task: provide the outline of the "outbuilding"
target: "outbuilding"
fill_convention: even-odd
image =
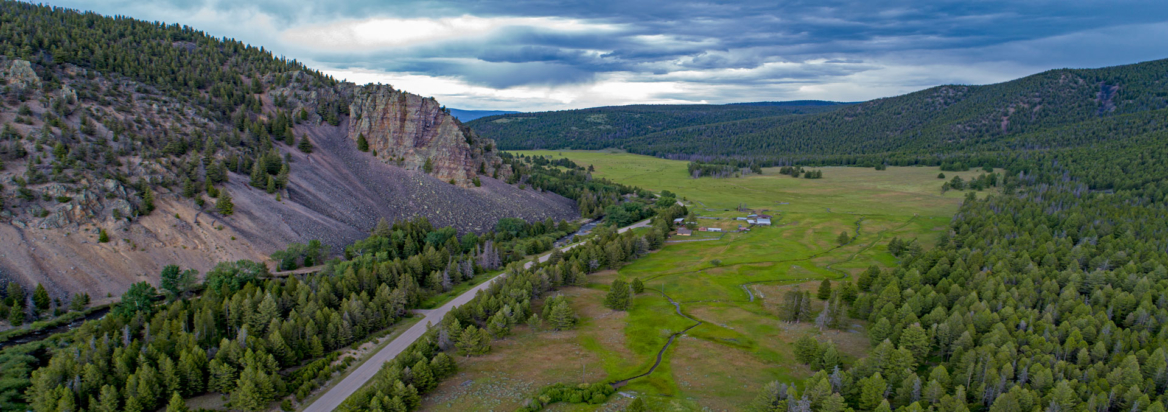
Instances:
[[[678,236],[691,236],[693,232],[689,229],[684,227],[679,227],[676,232]]]

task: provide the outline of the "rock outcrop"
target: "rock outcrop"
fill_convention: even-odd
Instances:
[[[354,91],[350,107],[349,138],[356,141],[362,137],[368,142],[369,150],[385,163],[396,165],[409,170],[421,170],[443,181],[451,181],[463,187],[470,186],[474,177],[479,174],[496,177],[507,174],[500,159],[496,156],[493,140],[478,137],[449,114],[436,100],[396,90],[387,85],[368,85]]]
[[[13,86],[21,89],[41,86],[41,80],[31,66],[30,62],[23,60],[7,60],[0,57],[0,77],[3,77],[4,85]]]

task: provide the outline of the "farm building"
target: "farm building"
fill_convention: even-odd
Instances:
[[[683,227],[679,227],[677,230],[677,235],[680,236],[690,236],[692,235],[692,231],[690,229]]]
[[[703,232],[705,232],[709,230],[705,227],[700,227],[699,226],[698,231]]]
[[[755,224],[762,225],[771,225],[771,216],[767,215],[761,215],[756,218]]]
[[[712,232],[722,232],[722,230],[721,228],[711,227],[713,228],[708,228],[707,231]]]
[[[672,223],[679,224],[684,222],[684,218],[675,218]]]

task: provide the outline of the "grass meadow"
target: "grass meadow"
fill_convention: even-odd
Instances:
[[[570,151],[519,151],[523,154],[566,158],[595,168],[593,175],[655,191],[670,190],[701,218],[698,225],[737,228],[738,205],[773,216],[773,226],[687,242],[670,242],[661,249],[618,270],[593,274],[586,286],[564,289],[582,320],[573,331],[533,333],[520,325],[512,338],[496,343],[490,356],[459,360],[461,372],[426,400],[426,410],[511,410],[541,387],[556,382],[616,381],[647,372],[671,334],[703,322],[678,338],[665,352],[660,366],[647,376],[632,380],[604,406],[558,405],[551,410],[618,410],[632,396],[644,397],[650,410],[739,410],[770,380],[797,381],[813,372],[794,361],[792,343],[806,333],[836,344],[851,362],[869,348],[862,321],[849,321],[846,330],[821,330],[809,324],[789,324],[778,320],[776,308],[785,289],[815,290],[822,279],[844,280],[872,265],[887,267],[897,264],[885,247],[892,237],[915,238],[928,248],[946,228],[966,192],[942,193],[938,167],[890,167],[883,172],[868,168],[824,167],[822,179],[793,178],[765,168],[762,175],[722,179],[690,179],[685,162],[621,153]],[[617,277],[627,280],[639,278],[646,283],[646,292],[635,296],[629,312],[614,312],[600,306],[610,282]],[[947,177],[975,178],[981,170],[958,173],[944,172]],[[839,233],[846,232],[852,241],[840,246]],[[678,303],[686,317],[679,316],[669,298]],[[672,241],[692,239],[673,236]]]

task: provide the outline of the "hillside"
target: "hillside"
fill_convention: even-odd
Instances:
[[[1053,70],[1004,83],[981,86],[940,86],[904,95],[865,102],[807,116],[758,117],[695,122],[677,127],[633,129],[616,138],[593,141],[568,133],[557,136],[533,127],[526,130],[513,127],[505,129],[514,136],[498,139],[504,148],[521,147],[592,149],[609,146],[657,156],[685,155],[774,157],[838,155],[970,153],[1033,148],[1089,145],[1110,137],[1114,126],[1131,127],[1132,122],[1141,124],[1141,132],[1165,128],[1163,122],[1155,122],[1168,114],[1168,59],[1097,69],[1067,69]],[[493,123],[513,121],[519,118],[488,118],[470,124],[486,136],[495,136],[500,127]],[[1051,136],[1050,131],[1059,128],[1075,133]],[[685,117],[688,111],[678,109],[673,118]],[[596,114],[610,109],[598,107]],[[564,118],[553,113],[547,118]]]
[[[522,113],[480,118],[466,124],[482,136],[496,140],[502,149],[563,149],[567,148],[593,150],[614,147],[626,147],[639,136],[680,128],[762,118],[787,119],[811,113],[819,113],[836,109],[838,105],[826,105],[821,102],[789,102],[791,105],[763,104],[725,105],[633,105],[534,113]]]
[[[363,86],[341,82],[260,48],[220,39],[184,26],[164,25],[12,2],[0,3],[0,76],[4,85],[0,114],[0,243],[21,246],[0,252],[0,276],[31,288],[40,282],[56,297],[82,291],[98,296],[121,293],[132,283],[170,263],[205,271],[221,260],[260,259],[290,243],[318,239],[336,249],[364,237],[380,217],[396,220],[422,215],[437,225],[478,232],[489,230],[502,217],[521,217],[529,221],[578,217],[573,201],[550,193],[528,190],[504,183],[511,173],[490,139],[480,138],[455,119],[436,101],[384,86]]]

